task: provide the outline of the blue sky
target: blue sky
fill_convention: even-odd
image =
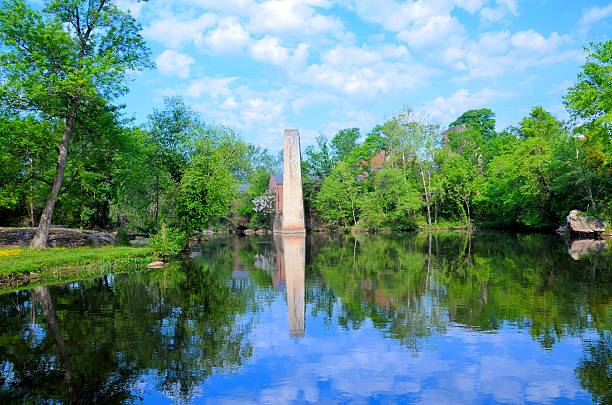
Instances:
[[[427,113],[431,119],[445,126],[466,109],[488,107],[496,111],[499,129],[517,123],[534,105],[541,105],[561,119],[568,117],[561,102],[565,89],[574,81],[585,59],[583,47],[590,42],[610,39],[612,28],[612,1],[578,0],[274,0],[151,0],[145,3],[128,0],[119,0],[120,6],[131,11],[144,28],[143,33],[151,48],[156,69],[136,74],[129,95],[123,99],[127,113],[141,124],[153,108],[161,107],[164,96],[181,95],[206,121],[232,126],[247,140],[272,149],[279,149],[283,128],[299,127],[304,144],[311,143],[317,134],[333,135],[339,128],[360,127],[363,133],[407,106]]]

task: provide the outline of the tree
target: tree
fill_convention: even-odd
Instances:
[[[328,175],[333,167],[334,163],[332,159],[329,143],[327,138],[322,134],[316,137],[316,146],[310,145],[305,148],[305,153],[304,166],[306,173],[313,177],[322,178]]]
[[[562,122],[558,121],[553,115],[546,111],[540,106],[536,106],[531,111],[528,117],[526,117],[519,122],[518,134],[525,139],[535,137],[540,137],[553,139],[557,139],[566,133]]]
[[[0,99],[13,110],[22,114],[31,114],[63,122],[62,136],[58,148],[56,171],[32,246],[45,248],[56,202],[61,188],[68,159],[68,149],[76,120],[82,115],[85,107],[92,103],[105,103],[127,91],[126,82],[128,72],[141,69],[150,66],[149,51],[140,33],[141,28],[130,14],[119,10],[112,0],[51,0],[40,12],[30,7],[22,0],[1,0],[0,5],[0,43],[5,50],[0,56],[0,66],[4,77],[0,86]]]
[[[479,179],[477,166],[468,160],[462,155],[449,150],[443,150],[438,153],[437,159],[440,163],[440,174],[443,192],[446,199],[450,201],[458,208],[461,215],[465,220],[468,229],[471,229],[472,217],[473,212],[472,205],[473,199],[477,192]]]
[[[603,191],[602,197],[599,202],[593,197],[591,204],[593,209],[611,219],[612,205],[612,146],[612,39],[604,42],[591,45],[585,49],[589,54],[586,63],[578,76],[579,82],[568,89],[564,102],[575,124],[574,132],[584,139],[584,153],[581,164],[585,172],[593,174],[593,191],[598,189]]]
[[[332,138],[331,142],[332,156],[334,164],[339,161],[345,159],[346,156],[357,146],[357,142],[360,136],[360,132],[358,128],[352,128],[348,129],[342,129]]]
[[[482,135],[484,139],[490,139],[495,136],[495,113],[491,110],[487,108],[474,110],[469,110],[465,112],[453,122],[449,126],[449,128],[456,128],[463,125],[467,128],[472,128]]]
[[[195,144],[201,134],[203,125],[199,118],[185,103],[181,97],[165,97],[164,102],[164,108],[160,110],[156,109],[149,115],[147,126],[153,142],[157,146],[156,157],[156,164],[165,166],[174,181],[179,182],[193,152]]]
[[[189,231],[196,231],[201,230],[209,226],[220,217],[229,213],[232,200],[236,193],[237,183],[236,179],[232,174],[232,147],[231,140],[223,140],[218,144],[214,138],[205,138],[197,142],[195,153],[188,167],[182,177],[180,185],[179,213],[183,226]]]
[[[323,220],[336,226],[343,226],[356,225],[358,218],[358,199],[361,193],[360,186],[356,179],[356,175],[347,163],[340,161],[332,170],[329,176],[325,178],[320,190],[315,199],[315,208]]]
[[[382,227],[405,230],[413,228],[415,223],[415,215],[422,207],[422,202],[417,182],[412,179],[406,177],[400,168],[386,167],[374,173],[372,181],[372,190],[364,194],[360,199],[361,217],[359,223],[363,222],[365,227],[374,229]]]
[[[421,181],[427,214],[428,225],[432,224],[430,187],[431,183],[431,168],[433,160],[433,150],[439,143],[439,126],[427,121],[426,117],[417,115],[410,109],[405,109],[383,125],[382,132],[386,141],[386,147],[399,163],[406,177],[412,164],[416,164]]]

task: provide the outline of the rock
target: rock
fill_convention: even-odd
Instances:
[[[606,241],[602,240],[586,239],[576,239],[568,242],[568,252],[574,260],[579,260],[584,257],[587,256],[600,253],[606,249],[607,247]]]
[[[149,244],[149,239],[147,238],[142,238],[140,237],[134,240],[130,240],[130,242],[129,242],[131,246],[139,247],[146,246]]]
[[[566,219],[567,223],[566,227],[570,233],[585,234],[595,234],[600,233],[604,231],[607,225],[605,222],[593,216],[589,216],[577,210],[572,210],[569,214]]]
[[[255,234],[260,235],[267,235],[268,233],[268,231],[264,229],[257,229],[255,232]]]
[[[246,235],[254,235],[256,231],[252,229],[246,229],[242,232]]]
[[[110,233],[86,230],[73,229],[53,226],[49,232],[48,247],[75,247],[112,245],[116,243],[115,237]],[[37,228],[0,228],[0,246],[28,246],[33,238]]]
[[[162,261],[155,261],[153,262],[148,264],[147,267],[149,269],[159,269],[164,267],[165,265],[166,264]]]

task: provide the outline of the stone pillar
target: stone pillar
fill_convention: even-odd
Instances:
[[[282,257],[285,275],[288,312],[289,328],[290,336],[297,337],[303,337],[305,332],[305,235],[292,234],[290,235],[282,235]]]
[[[283,185],[282,227],[281,233],[305,233],[305,225],[304,206],[302,190],[301,163],[299,134],[297,129],[285,129],[284,134],[284,162]]]

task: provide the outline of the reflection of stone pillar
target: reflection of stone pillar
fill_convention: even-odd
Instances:
[[[299,132],[295,129],[286,129],[284,133],[284,163],[283,184],[282,233],[305,233],[305,228],[304,207],[302,189],[301,164]]]
[[[282,253],[286,283],[290,336],[303,337],[305,329],[305,236],[301,235],[282,235]]]

